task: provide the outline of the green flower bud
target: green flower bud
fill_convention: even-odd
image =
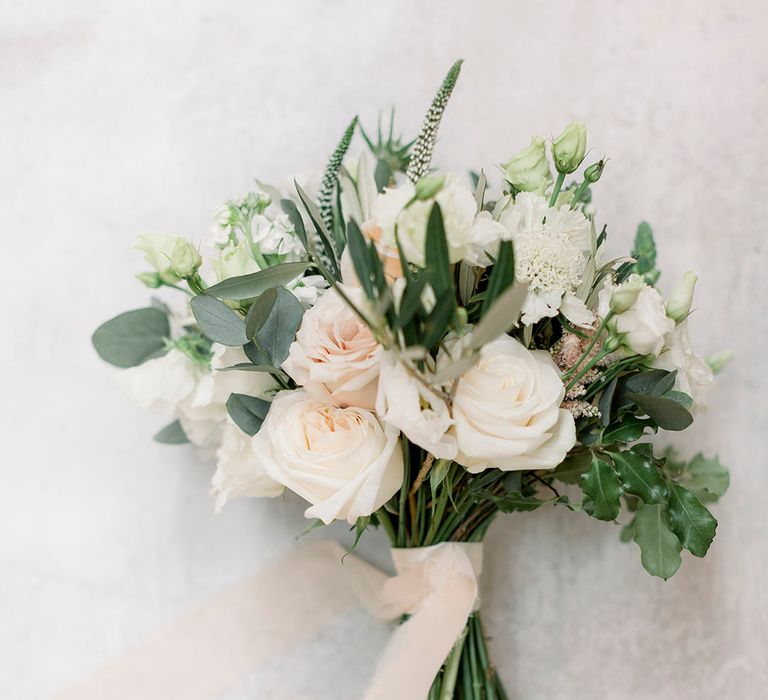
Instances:
[[[587,168],[584,173],[584,178],[586,182],[593,184],[599,181],[605,166],[605,162],[602,158],[601,160]]]
[[[177,236],[175,244],[171,253],[169,270],[172,273],[184,279],[192,276],[202,264],[202,259],[197,250],[189,241]]]
[[[558,172],[568,174],[574,172],[579,166],[584,158],[586,150],[586,128],[582,122],[572,121],[565,129],[560,136],[553,141],[552,148],[555,165]]]
[[[642,277],[633,275],[628,280],[617,287],[613,292],[610,299],[609,307],[612,312],[617,315],[629,310],[635,303],[640,293],[646,286]]]
[[[428,200],[436,196],[443,186],[445,182],[445,176],[441,175],[430,175],[420,179],[415,185],[414,199],[421,201]]]
[[[143,273],[136,274],[137,279],[143,283],[146,287],[151,288],[156,288],[160,287],[163,283],[160,275],[156,272],[147,272]]]
[[[507,180],[519,191],[536,192],[543,194],[552,179],[549,163],[547,159],[545,143],[544,139],[534,137],[529,147],[514,155],[507,163],[502,165]]]
[[[668,317],[679,323],[687,317],[690,312],[691,308],[694,291],[697,280],[697,276],[691,271],[687,271],[672,292],[666,305],[666,313]]]
[[[612,328],[610,334],[603,344],[602,349],[606,352],[610,353],[614,352],[620,348],[623,342],[623,334],[617,334]]]
[[[731,360],[733,357],[733,351],[723,351],[707,358],[706,357],[706,362],[714,374],[718,374]]]

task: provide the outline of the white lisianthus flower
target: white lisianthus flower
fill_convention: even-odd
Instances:
[[[495,258],[498,253],[499,242],[509,238],[509,232],[505,225],[493,219],[491,212],[481,211],[474,219],[471,234],[471,243],[464,258],[468,262],[477,266],[485,267],[491,264],[492,260],[489,253]]]
[[[354,312],[334,289],[329,289],[305,314],[295,340],[290,346],[289,355],[281,367],[310,394],[339,406],[355,406],[372,409],[375,404],[380,364],[381,348],[374,338],[369,328]],[[353,287],[345,287],[344,291],[355,305],[362,305],[362,290]]]
[[[457,453],[456,438],[449,431],[453,423],[450,412],[445,400],[408,372],[392,353],[384,353],[382,357],[377,399],[376,404],[376,413],[384,423],[403,432],[407,438],[438,458],[445,459],[453,459]]]
[[[137,366],[120,371],[115,377],[117,384],[125,394],[143,408],[169,416],[174,415],[179,404],[193,394],[198,384],[205,375],[205,368],[195,362],[179,349],[174,348],[161,357],[151,359]]]
[[[261,215],[254,216],[251,222],[251,229],[254,242],[263,255],[278,255],[285,256],[285,262],[301,260],[305,252],[302,244],[295,232],[287,215],[282,214],[271,218]]]
[[[228,417],[222,428],[221,444],[216,452],[217,468],[212,480],[212,492],[215,497],[215,509],[218,513],[229,499],[244,496],[251,497],[276,497],[283,493],[284,487],[268,476],[253,453],[252,438],[242,430]]]
[[[473,473],[489,468],[499,468],[503,470],[548,469],[556,467],[576,442],[575,425],[571,413],[559,407],[566,393],[559,372],[550,354],[545,351],[530,351],[510,336],[503,336],[482,348],[478,364],[465,373],[458,381],[453,404],[453,415],[458,446],[457,461]]]
[[[667,317],[663,299],[656,289],[644,283],[639,275],[633,274],[621,285],[614,285],[610,279],[606,279],[598,295],[598,313],[604,319],[611,309],[611,299],[617,291],[621,293],[622,287],[626,286],[635,298],[633,303],[625,310],[615,315],[610,323],[611,328],[620,338],[625,349],[638,355],[649,355],[658,356],[662,350],[668,337],[675,327],[674,321]],[[640,291],[636,292],[639,285]]]
[[[425,263],[425,248],[428,218],[435,203],[440,204],[449,251],[450,261],[454,263],[465,257],[472,248],[472,233],[477,207],[472,191],[454,175],[447,175],[441,188],[434,197],[413,202],[406,206],[414,197],[416,190],[413,184],[406,182],[379,195],[374,206],[374,222],[381,230],[381,243],[391,248],[396,248],[395,227],[405,256],[410,262],[423,267]]]
[[[313,504],[305,512],[306,518],[317,518],[328,524],[337,518],[353,523],[360,517],[369,516],[394,495],[401,486],[403,477],[403,459],[396,430],[382,425],[372,412],[359,408],[339,408],[311,397],[306,391],[281,391],[274,399],[270,410],[260,430],[252,439],[252,449],[256,462],[273,479]]]
[[[524,192],[517,195],[516,199],[501,202],[497,210],[498,219],[509,231],[508,236],[514,243],[516,279],[529,285],[528,293],[522,308],[522,322],[527,325],[535,323],[543,318],[558,315],[565,292],[574,292],[581,282],[590,250],[590,223],[581,213],[565,206],[560,208],[549,207],[547,199],[539,194]]]
[[[707,362],[693,351],[688,332],[687,319],[675,326],[668,341],[668,347],[654,360],[654,367],[670,371],[677,370],[675,389],[691,396],[694,408],[702,408],[706,403],[706,399],[714,374]]]
[[[217,277],[217,281],[221,281],[234,277],[252,273],[259,271],[260,267],[252,257],[249,252],[245,241],[241,241],[234,245],[230,243],[220,250],[219,254],[215,257],[211,258],[211,264]]]

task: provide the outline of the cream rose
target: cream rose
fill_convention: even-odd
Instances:
[[[382,358],[378,395],[376,403],[376,412],[380,419],[390,426],[403,432],[410,441],[418,445],[438,458],[454,459],[457,449],[455,436],[448,432],[453,423],[449,409],[444,399],[408,373],[407,369],[389,353],[385,353]]]
[[[456,460],[474,473],[493,467],[505,470],[540,469],[554,468],[563,460],[576,441],[574,419],[568,411],[560,408],[565,392],[557,367],[546,351],[530,351],[517,341],[506,335],[482,347],[478,364],[465,373],[457,384],[453,405],[454,428],[459,450]]]
[[[362,517],[370,515],[394,495],[401,486],[403,478],[403,459],[396,430],[382,425],[372,412],[359,408],[340,408],[311,397],[306,391],[281,391],[275,398],[266,419],[258,433],[252,438],[252,449],[256,463],[274,480],[293,491],[313,505],[304,512],[306,518],[317,518],[328,524],[335,519],[344,519],[351,523]]]
[[[610,310],[611,297],[617,292],[621,293],[622,288],[632,289],[636,296],[634,303],[626,310],[616,315],[611,323],[614,331],[621,336],[623,345],[632,352],[638,355],[649,355],[658,356],[675,326],[674,321],[667,317],[663,299],[656,289],[642,282],[642,277],[632,274],[622,285],[616,286],[607,279],[598,295],[599,315],[604,318]],[[641,286],[639,293],[633,288]]]
[[[335,290],[331,289],[320,298],[314,306],[305,313],[295,341],[291,344],[288,357],[281,367],[312,396],[325,399],[339,406],[355,406],[373,409],[376,398],[381,349],[368,327],[355,313]],[[355,304],[362,304],[361,290],[346,286],[344,290]]]
[[[255,497],[274,497],[283,493],[284,487],[268,476],[259,462],[254,456],[251,437],[242,431],[229,417],[222,427],[221,444],[217,451],[217,469],[212,480],[212,492],[215,497],[215,508],[218,513],[229,498],[242,496]]]

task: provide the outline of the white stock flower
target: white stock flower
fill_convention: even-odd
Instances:
[[[281,255],[286,257],[285,261],[299,261],[304,254],[304,249],[291,224],[288,215],[280,214],[271,219],[263,215],[255,215],[250,225],[254,242],[258,247],[261,253],[265,255]]]
[[[305,512],[306,518],[317,518],[328,524],[335,519],[344,519],[353,524],[357,518],[370,515],[394,495],[403,483],[403,459],[396,430],[382,425],[372,412],[359,408],[339,408],[311,397],[304,391],[281,391],[275,398],[261,429],[252,439],[254,458],[269,476],[312,504]]]
[[[616,315],[610,323],[615,333],[619,335],[625,348],[638,355],[649,355],[658,356],[665,344],[666,339],[675,327],[674,321],[667,317],[663,299],[656,289],[643,283],[640,276],[633,274],[621,285],[614,285],[608,277],[598,295],[598,311],[601,317],[605,318],[611,307],[611,299],[616,291],[625,285],[632,289],[639,285],[641,288],[633,304],[626,310]]]
[[[423,201],[415,201],[405,208],[415,195],[414,184],[406,182],[379,195],[374,206],[374,224],[381,228],[381,243],[392,248],[396,246],[395,227],[406,258],[415,265],[424,266],[427,223],[434,204],[440,204],[451,263],[457,262],[466,256],[472,248],[472,235],[477,207],[472,191],[454,175],[447,175],[442,187],[434,197]]]
[[[565,292],[576,290],[581,282],[588,258],[590,247],[590,223],[581,213],[565,206],[560,208],[549,207],[547,199],[539,194],[525,192],[518,194],[514,202],[502,203],[498,216],[499,221],[509,230],[508,237],[514,241],[516,279],[529,284],[528,294],[522,308],[522,322],[527,325],[535,323],[543,318],[557,315]]]
[[[212,480],[212,492],[215,497],[215,508],[218,513],[229,499],[242,496],[253,497],[275,497],[283,493],[284,487],[267,475],[260,463],[254,456],[252,438],[242,430],[228,417],[222,428],[221,443],[217,451],[217,469]]]
[[[677,370],[675,389],[688,394],[693,400],[694,409],[705,405],[709,387],[714,377],[713,372],[705,360],[694,352],[688,334],[687,320],[675,325],[668,343],[668,347],[654,360],[654,367],[670,371]]]
[[[449,431],[453,423],[450,412],[445,400],[409,373],[406,367],[392,354],[388,352],[382,355],[381,367],[376,405],[376,413],[382,421],[393,428],[400,430],[410,440],[438,458],[453,459],[457,453],[456,438]]]
[[[179,349],[174,348],[161,357],[151,359],[137,366],[120,371],[115,377],[115,381],[124,393],[141,407],[169,416],[174,414],[178,405],[192,394],[205,373],[205,368],[195,362]]]
[[[301,302],[303,309],[308,309],[317,303],[318,298],[324,294],[328,288],[328,284],[322,275],[308,275],[300,278],[294,283],[285,286]]]
[[[288,357],[281,367],[313,396],[326,399],[339,406],[355,406],[372,409],[375,403],[380,362],[381,348],[374,338],[369,328],[354,312],[334,289],[330,289],[318,299],[317,303],[305,313],[295,341],[291,344]],[[344,290],[355,304],[360,305],[362,301],[362,290],[346,286]]]
[[[494,467],[504,470],[549,469],[558,465],[576,442],[574,419],[568,411],[560,408],[565,392],[558,369],[547,351],[530,351],[517,341],[508,336],[503,336],[482,348],[478,364],[465,373],[458,382],[453,403],[453,415],[459,453],[455,460],[474,473]]]

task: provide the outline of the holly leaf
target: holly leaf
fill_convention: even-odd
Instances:
[[[695,495],[679,484],[669,483],[668,518],[670,527],[677,536],[683,546],[695,556],[704,557],[715,536],[717,521]]]
[[[666,494],[667,489],[665,480],[660,473],[651,457],[641,451],[632,449],[622,452],[614,452],[610,454],[621,480],[622,486],[625,492],[639,497],[646,503],[652,504],[661,502]]]
[[[594,457],[589,468],[580,478],[581,489],[586,497],[583,507],[588,514],[597,519],[607,521],[614,521],[619,514],[621,507],[620,499],[623,491],[620,481],[611,465],[598,457]]]
[[[579,478],[590,466],[592,459],[590,452],[576,452],[568,455],[563,462],[558,465],[556,469],[546,474],[564,483],[568,483],[573,484],[578,483]]]
[[[728,488],[730,479],[728,470],[720,464],[718,457],[706,458],[699,452],[693,458],[684,470],[680,482],[703,503],[715,502],[724,495]]]

